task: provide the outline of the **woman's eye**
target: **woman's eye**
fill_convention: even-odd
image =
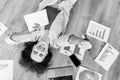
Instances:
[[[40,57],[45,56],[43,54],[39,54]]]
[[[39,52],[35,51],[32,53],[36,54]]]
[[[39,51],[42,47],[40,46],[38,46]]]

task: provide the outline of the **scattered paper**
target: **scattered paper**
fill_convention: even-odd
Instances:
[[[85,53],[86,50],[83,48],[82,47],[80,44],[78,45],[76,45],[74,51],[74,52],[76,56],[79,60],[83,60]]]
[[[0,23],[0,36],[8,29],[4,24]]]
[[[61,46],[60,51],[60,53],[64,54],[68,56],[69,56],[74,53],[77,57],[78,59],[83,60],[84,54],[85,54],[85,50],[83,49],[81,45],[70,45],[70,44],[67,46]]]
[[[107,42],[106,44],[100,53],[95,60],[98,64],[102,66],[104,69],[108,71],[110,67],[111,67],[113,63],[116,59],[119,54],[119,52],[109,44]]]
[[[44,26],[49,24],[49,22],[46,9],[43,10],[29,14],[25,15],[24,16],[25,21],[28,27],[28,29],[30,32],[34,30],[34,28],[33,28],[35,25],[35,23],[39,24],[41,27],[45,27]]]
[[[60,53],[65,54],[65,55],[70,56],[72,54],[73,54],[75,46],[76,45],[69,45],[67,46],[61,46],[60,51]]]
[[[89,36],[104,42],[107,42],[110,32],[110,28],[107,27],[96,22],[92,21],[91,20],[88,26],[88,28],[86,34]]]
[[[101,80],[102,79],[102,75],[99,73],[84,67],[80,66],[76,77],[75,80]]]
[[[8,66],[7,64],[2,64],[4,65],[0,65],[0,70],[1,70]]]
[[[13,80],[13,60],[0,60],[0,80]]]

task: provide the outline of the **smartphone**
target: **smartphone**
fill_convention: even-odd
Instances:
[[[81,61],[74,55],[76,54],[71,54],[73,55],[69,56],[74,65],[77,67],[81,64]]]

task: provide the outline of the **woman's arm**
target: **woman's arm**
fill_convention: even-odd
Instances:
[[[13,33],[10,37],[13,41],[17,42],[21,42],[22,40],[27,39],[28,40],[31,36],[31,34],[29,33],[24,34],[22,33]]]
[[[5,42],[8,44],[15,45],[13,44],[18,44],[22,42],[27,42],[29,39],[28,34],[26,35],[25,33],[24,35],[19,33],[14,32],[9,34],[5,37]]]
[[[34,41],[35,41],[41,38],[43,34],[42,35],[43,31],[40,29],[38,29],[38,26],[33,27],[35,28],[35,30],[31,32],[21,33],[15,33],[17,32],[12,33],[5,37],[5,39],[6,43],[11,44],[18,44],[23,42]]]

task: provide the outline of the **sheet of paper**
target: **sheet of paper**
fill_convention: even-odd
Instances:
[[[110,67],[111,67],[113,63],[116,59],[119,54],[119,52],[113,47],[108,43],[106,43],[106,44],[103,49],[102,49],[100,53],[95,60],[96,62],[106,70],[108,71]]]
[[[68,56],[72,54],[73,54],[75,46],[76,45],[70,45],[66,46],[61,46],[60,51],[60,53],[64,54]]]
[[[42,28],[43,27],[48,24],[49,24],[49,22],[47,14],[46,9],[43,10],[29,14],[25,15],[24,16],[25,21],[28,27],[28,29],[30,32],[34,30],[33,28],[35,25],[35,23],[39,24]]]
[[[86,34],[89,36],[104,42],[108,42],[107,41],[109,37],[110,32],[110,28],[107,27],[98,23],[91,20],[88,26],[88,28]]]
[[[75,80],[101,80],[102,78],[102,74],[99,73],[84,67],[80,66],[76,76]]]
[[[13,80],[13,60],[0,60],[0,80]]]
[[[67,46],[62,46],[60,49],[60,53],[64,54],[68,56],[74,53],[76,55],[78,59],[83,60],[84,54],[85,54],[85,50],[83,49],[81,45],[69,45]]]
[[[8,29],[4,24],[0,23],[0,36]]]
[[[79,60],[83,60],[85,53],[85,51],[80,44],[78,45],[76,45],[74,51],[75,54]]]

